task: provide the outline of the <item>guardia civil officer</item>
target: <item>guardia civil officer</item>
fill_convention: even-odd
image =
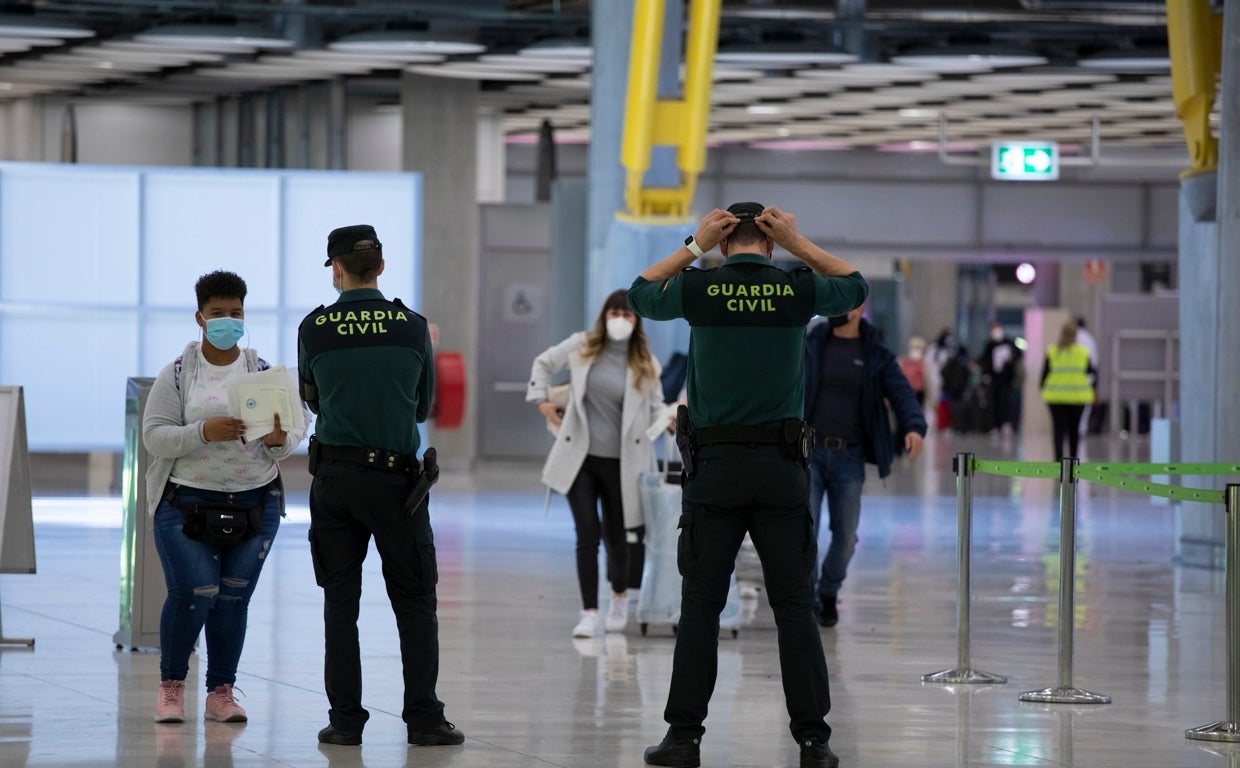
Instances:
[[[310,470],[314,477],[310,493],[311,524],[309,537],[316,580],[324,590],[325,654],[324,673],[330,724],[318,733],[320,743],[359,746],[369,713],[362,705],[362,679],[357,624],[362,583],[362,568],[372,534],[383,564],[383,573],[399,633],[404,685],[403,717],[411,745],[453,745],[463,743],[464,735],[444,718],[444,705],[435,695],[439,659],[436,586],[437,566],[426,492],[434,477],[430,449],[421,464],[415,456],[421,444],[417,424],[427,419],[433,390],[433,357],[426,319],[397,300],[386,300],[376,283],[384,268],[382,246],[372,225],[357,225],[334,229],[328,236],[327,261],[339,299],[332,305],[315,309],[302,322],[298,330],[300,394],[317,418],[310,446]]]
[[[797,232],[794,215],[749,201],[707,214],[685,246],[641,274],[630,287],[629,302],[637,314],[656,321],[685,317],[691,326],[687,384],[688,405],[677,428],[686,470],[677,560],[683,578],[681,611],[665,720],[670,724],[663,742],[645,751],[648,765],[696,767],[700,764],[699,748],[708,704],[716,681],[719,616],[726,600],[730,575],[744,535],[749,533],[762,562],[766,587],[777,625],[783,689],[803,768],[839,765],[828,745],[831,730],[824,720],[831,706],[826,663],[813,611],[809,576],[817,558],[809,508],[807,462],[813,436],[803,417],[805,327],[814,315],[843,315],[864,302],[868,286],[854,267],[822,250]],[[775,243],[809,265],[785,272],[769,262]],[[687,269],[693,261],[718,244],[726,261],[713,270]]]

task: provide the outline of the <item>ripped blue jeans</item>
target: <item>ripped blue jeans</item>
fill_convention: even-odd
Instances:
[[[165,499],[159,503],[154,519],[154,539],[165,577],[168,592],[162,610],[160,624],[160,680],[184,680],[188,674],[189,657],[205,625],[207,660],[206,685],[209,691],[220,685],[235,684],[237,667],[244,643],[248,617],[248,605],[280,524],[285,505],[282,483],[278,477],[271,485],[231,495],[235,503],[252,506],[262,503],[264,507],[260,534],[234,547],[223,548],[188,538],[182,532],[183,514]],[[225,499],[228,494],[179,486],[178,497],[183,502],[212,503]]]

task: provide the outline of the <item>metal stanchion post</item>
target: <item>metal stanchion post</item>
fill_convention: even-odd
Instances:
[[[1230,484],[1226,486],[1225,499],[1227,519],[1225,591],[1226,609],[1227,681],[1227,720],[1213,723],[1187,730],[1185,736],[1192,739],[1228,742],[1240,742],[1240,611],[1235,604],[1240,598],[1240,497],[1240,485]]]
[[[1059,683],[1057,687],[1022,693],[1018,698],[1023,701],[1051,703],[1092,704],[1111,704],[1111,697],[1076,688],[1072,686],[1073,640],[1075,613],[1074,599],[1075,577],[1075,515],[1077,482],[1075,470],[1079,460],[1075,458],[1061,459],[1060,518],[1061,531],[1060,542],[1059,631]]]
[[[970,570],[972,501],[971,480],[974,473],[974,456],[970,453],[957,453],[952,465],[957,477],[957,497],[958,619],[958,660],[957,667],[921,676],[922,682],[929,683],[1007,683],[1006,677],[972,669],[970,663]]]

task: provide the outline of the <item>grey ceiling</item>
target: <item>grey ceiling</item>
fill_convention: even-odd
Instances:
[[[939,140],[941,115],[946,118],[948,142],[963,147],[1003,137],[1048,139],[1087,145],[1095,116],[1105,145],[1183,146],[1167,69],[1111,71],[1078,67],[1079,60],[1111,49],[1166,51],[1165,6],[1160,2],[1069,0],[904,0],[813,2],[778,0],[724,0],[719,45],[772,45],[793,40],[845,48],[863,57],[857,65],[789,68],[716,68],[711,127],[712,142],[795,141],[827,146],[899,146]],[[343,77],[352,95],[373,102],[396,98],[401,69],[414,65],[424,74],[479,79],[486,104],[504,111],[509,134],[536,132],[543,118],[551,120],[561,138],[588,138],[590,78],[588,62],[517,69],[506,56],[540,39],[589,36],[590,10],[586,0],[451,0],[447,2],[396,2],[389,0],[38,0],[0,5],[0,12],[76,22],[95,31],[93,37],[0,52],[0,100],[54,92],[81,100],[101,99],[164,103],[189,103]],[[415,62],[333,53],[324,47],[344,35],[381,29],[419,29],[465,35],[488,47],[486,53]],[[290,50],[220,52],[150,49],[126,41],[155,25],[245,22],[295,41]],[[963,72],[893,66],[890,59],[918,48],[984,44],[1004,50],[1027,49],[1047,59],[1046,65],[1013,69],[976,68]]]

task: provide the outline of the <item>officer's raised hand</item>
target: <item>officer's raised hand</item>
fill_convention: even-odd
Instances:
[[[729,235],[739,221],[737,217],[727,211],[719,209],[714,209],[701,220],[695,234],[694,239],[703,252],[708,252]]]
[[[783,248],[792,251],[791,247],[797,240],[799,236],[796,226],[795,216],[791,213],[782,211],[774,206],[768,206],[754,220],[761,231]]]

